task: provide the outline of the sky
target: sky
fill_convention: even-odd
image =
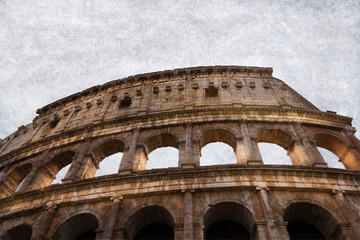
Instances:
[[[328,109],[353,118],[353,126],[360,129],[360,78],[360,0],[288,0],[188,1],[62,1],[45,0],[37,1],[0,0],[0,140],[14,132],[19,126],[29,124],[36,115],[36,110],[52,102],[96,85],[135,74],[194,66],[231,65],[273,67],[273,76],[282,80],[324,112]],[[355,135],[360,138],[358,131]]]

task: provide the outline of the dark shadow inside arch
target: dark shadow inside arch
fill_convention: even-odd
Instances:
[[[242,205],[236,203],[230,202],[226,202],[217,204],[211,207],[204,216],[203,220],[204,224],[204,233],[205,239],[251,239],[251,234],[253,231],[255,220],[251,212],[246,208]]]
[[[125,239],[174,239],[174,232],[173,228],[174,224],[174,220],[170,212],[166,209],[162,207],[158,206],[151,206],[140,209],[136,212],[130,217],[125,225]]]
[[[95,230],[99,228],[99,223],[97,219],[94,215],[88,213],[84,213],[75,216],[67,220],[61,225],[52,238],[53,239],[90,239],[92,240],[96,238],[96,235]]]
[[[134,238],[135,240],[138,239],[174,239],[174,233],[172,227],[169,226],[169,225],[162,223],[152,223],[148,225],[147,225],[140,230],[136,235]]]
[[[291,239],[332,239],[337,237],[340,233],[341,229],[337,228],[338,223],[336,219],[327,211],[323,208],[317,205],[309,203],[303,202],[298,203],[294,203],[290,205],[285,209],[284,214],[284,221],[289,222],[287,227],[289,235]]]
[[[288,234],[289,232],[290,239],[317,239],[319,240],[326,239],[321,233],[320,231],[313,226],[305,222],[299,221],[289,221],[287,226]]]
[[[9,230],[4,234],[6,235],[1,236],[1,240],[16,240],[20,239],[25,240],[30,240],[32,235],[32,227],[28,225],[21,225],[14,227]]]
[[[235,221],[220,221],[210,225],[205,234],[205,239],[250,239],[250,236],[248,231],[239,223]]]

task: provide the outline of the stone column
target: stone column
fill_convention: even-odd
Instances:
[[[123,197],[121,196],[117,197],[112,197],[109,199],[113,202],[112,203],[110,210],[107,215],[106,220],[106,224],[105,228],[104,239],[108,240],[112,240],[113,238],[115,225],[118,218],[119,212],[122,205],[122,201]]]
[[[181,223],[174,223],[174,239],[177,240],[181,240],[186,239],[183,235],[184,225]]]
[[[200,166],[200,158],[201,152],[200,145],[200,141],[196,140],[192,140],[192,160],[196,167]]]
[[[240,159],[246,156],[246,164],[251,165],[256,165],[261,164],[263,163],[260,151],[257,144],[257,139],[255,138],[250,138],[248,131],[247,126],[245,121],[244,121],[240,123],[241,131],[243,137],[241,142],[241,139],[238,139],[236,148],[237,156],[239,156],[238,162],[241,163],[245,163],[245,159]],[[239,150],[244,152],[244,154],[240,154]]]
[[[51,238],[47,236],[47,233],[54,219],[57,212],[57,204],[47,203],[47,210],[44,214],[43,216],[34,228],[34,231],[31,238],[33,240],[37,240],[41,239],[42,240],[49,239]]]
[[[33,167],[30,172],[25,178],[18,191],[19,192],[25,192],[25,191],[33,189],[33,182],[37,175],[39,175],[39,168],[41,169],[44,163],[50,156],[50,154],[48,150],[45,150],[40,156],[37,165],[33,166]]]
[[[204,239],[204,226],[202,224],[198,223],[194,223],[194,239]]]
[[[278,228],[279,233],[281,238],[279,239],[285,240],[289,240],[290,238],[290,236],[289,236],[287,228],[288,222],[277,222],[276,224]]]
[[[256,187],[256,189],[258,192],[259,197],[261,204],[262,209],[264,213],[266,222],[266,225],[270,239],[280,239],[280,235],[275,225],[275,222],[273,213],[272,209],[268,196],[267,191],[270,190],[269,188],[265,187]]]
[[[119,226],[121,227],[117,227],[114,229],[113,238],[114,239],[119,240],[123,240],[125,237],[125,227],[123,226]]]
[[[10,164],[6,164],[3,170],[1,171],[0,176],[0,184],[2,182],[6,174],[10,168]]]
[[[269,232],[266,230],[266,222],[262,221],[256,221],[255,223],[256,227],[256,231],[253,231],[252,235],[251,233],[251,239],[257,239],[261,240],[264,239],[268,239],[267,234],[265,233]]]
[[[72,161],[72,164],[68,172],[65,177],[62,181],[63,183],[78,180],[77,177],[78,176],[82,176],[83,174],[80,170],[81,167],[85,157],[87,154],[90,148],[91,144],[91,139],[89,138],[87,138],[82,148],[82,151],[81,151],[76,159]]]
[[[360,225],[351,227],[351,226],[350,222],[354,223],[358,222],[357,220],[359,216],[358,215],[357,211],[354,211],[349,208],[349,203],[344,195],[346,192],[343,190],[338,187],[340,186],[335,186],[332,191],[332,192],[341,212],[343,213],[344,219],[344,220],[348,222],[348,225],[347,223],[343,223],[339,225],[342,232],[345,234],[346,238],[351,239],[356,239],[359,235],[360,237]]]
[[[22,182],[22,183],[19,187],[19,188],[17,192],[23,192],[27,191],[33,180],[36,175],[38,175],[37,172],[38,174],[39,167],[38,165],[34,165],[29,174],[25,177],[24,182]]]
[[[322,167],[326,167],[327,165],[324,160],[322,156],[315,145],[313,141],[312,143],[307,137],[301,125],[301,123],[294,123],[296,124],[292,124],[292,126],[298,138],[298,139],[294,141],[288,151],[288,154],[295,165],[314,166]]]
[[[121,169],[120,174],[130,173],[133,169],[134,171],[134,163],[136,155],[138,144],[140,133],[140,128],[136,128],[133,130],[133,134],[131,144],[127,153],[126,156],[123,156],[123,161],[122,159],[120,167]]]
[[[185,157],[182,159],[180,159],[180,167],[183,168],[192,168],[197,166],[193,160],[193,151],[192,132],[192,127],[191,123],[186,123],[185,130],[185,151],[183,155]]]
[[[190,240],[194,238],[193,233],[193,196],[194,190],[187,190],[183,189],[182,191],[184,194],[184,209],[183,207],[184,213],[184,235],[183,233],[184,239],[188,239]]]

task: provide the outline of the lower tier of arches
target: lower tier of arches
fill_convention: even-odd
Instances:
[[[89,180],[48,187],[41,191],[37,190],[16,194],[8,198],[0,199],[0,239],[176,239],[313,239],[356,239],[360,237],[359,224],[360,200],[359,171],[335,170],[328,172],[307,168],[271,167],[265,168],[249,167],[241,169],[235,166],[205,167],[194,170],[171,171],[155,170],[135,175],[126,175],[115,178],[102,177],[97,183]]]

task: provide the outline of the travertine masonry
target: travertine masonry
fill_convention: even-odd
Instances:
[[[309,226],[327,239],[360,239],[360,185],[360,142],[354,135],[355,130],[351,125],[351,118],[338,115],[333,112],[322,112],[283,82],[273,77],[271,68],[228,66],[216,66],[181,69],[137,75],[96,86],[50,104],[38,110],[38,115],[31,124],[22,127],[0,142],[0,236],[5,239],[23,238],[28,239],[74,239],[79,236],[100,239],[133,239],[149,233],[145,231],[168,233],[176,239],[202,239],[222,232],[220,223],[235,224],[250,239],[286,239],[302,232],[296,232],[296,226]],[[223,142],[232,147],[238,164],[200,167],[200,149],[211,142]],[[158,148],[166,146],[176,147],[179,151],[178,168],[146,170],[147,155]],[[275,165],[264,165],[257,142],[275,143],[285,149],[292,161],[293,166]],[[117,173],[95,178],[95,173],[104,158],[118,152],[124,153]],[[337,155],[347,170],[329,168],[316,147],[325,148]],[[50,185],[57,173],[68,164],[72,164],[61,184]]]

